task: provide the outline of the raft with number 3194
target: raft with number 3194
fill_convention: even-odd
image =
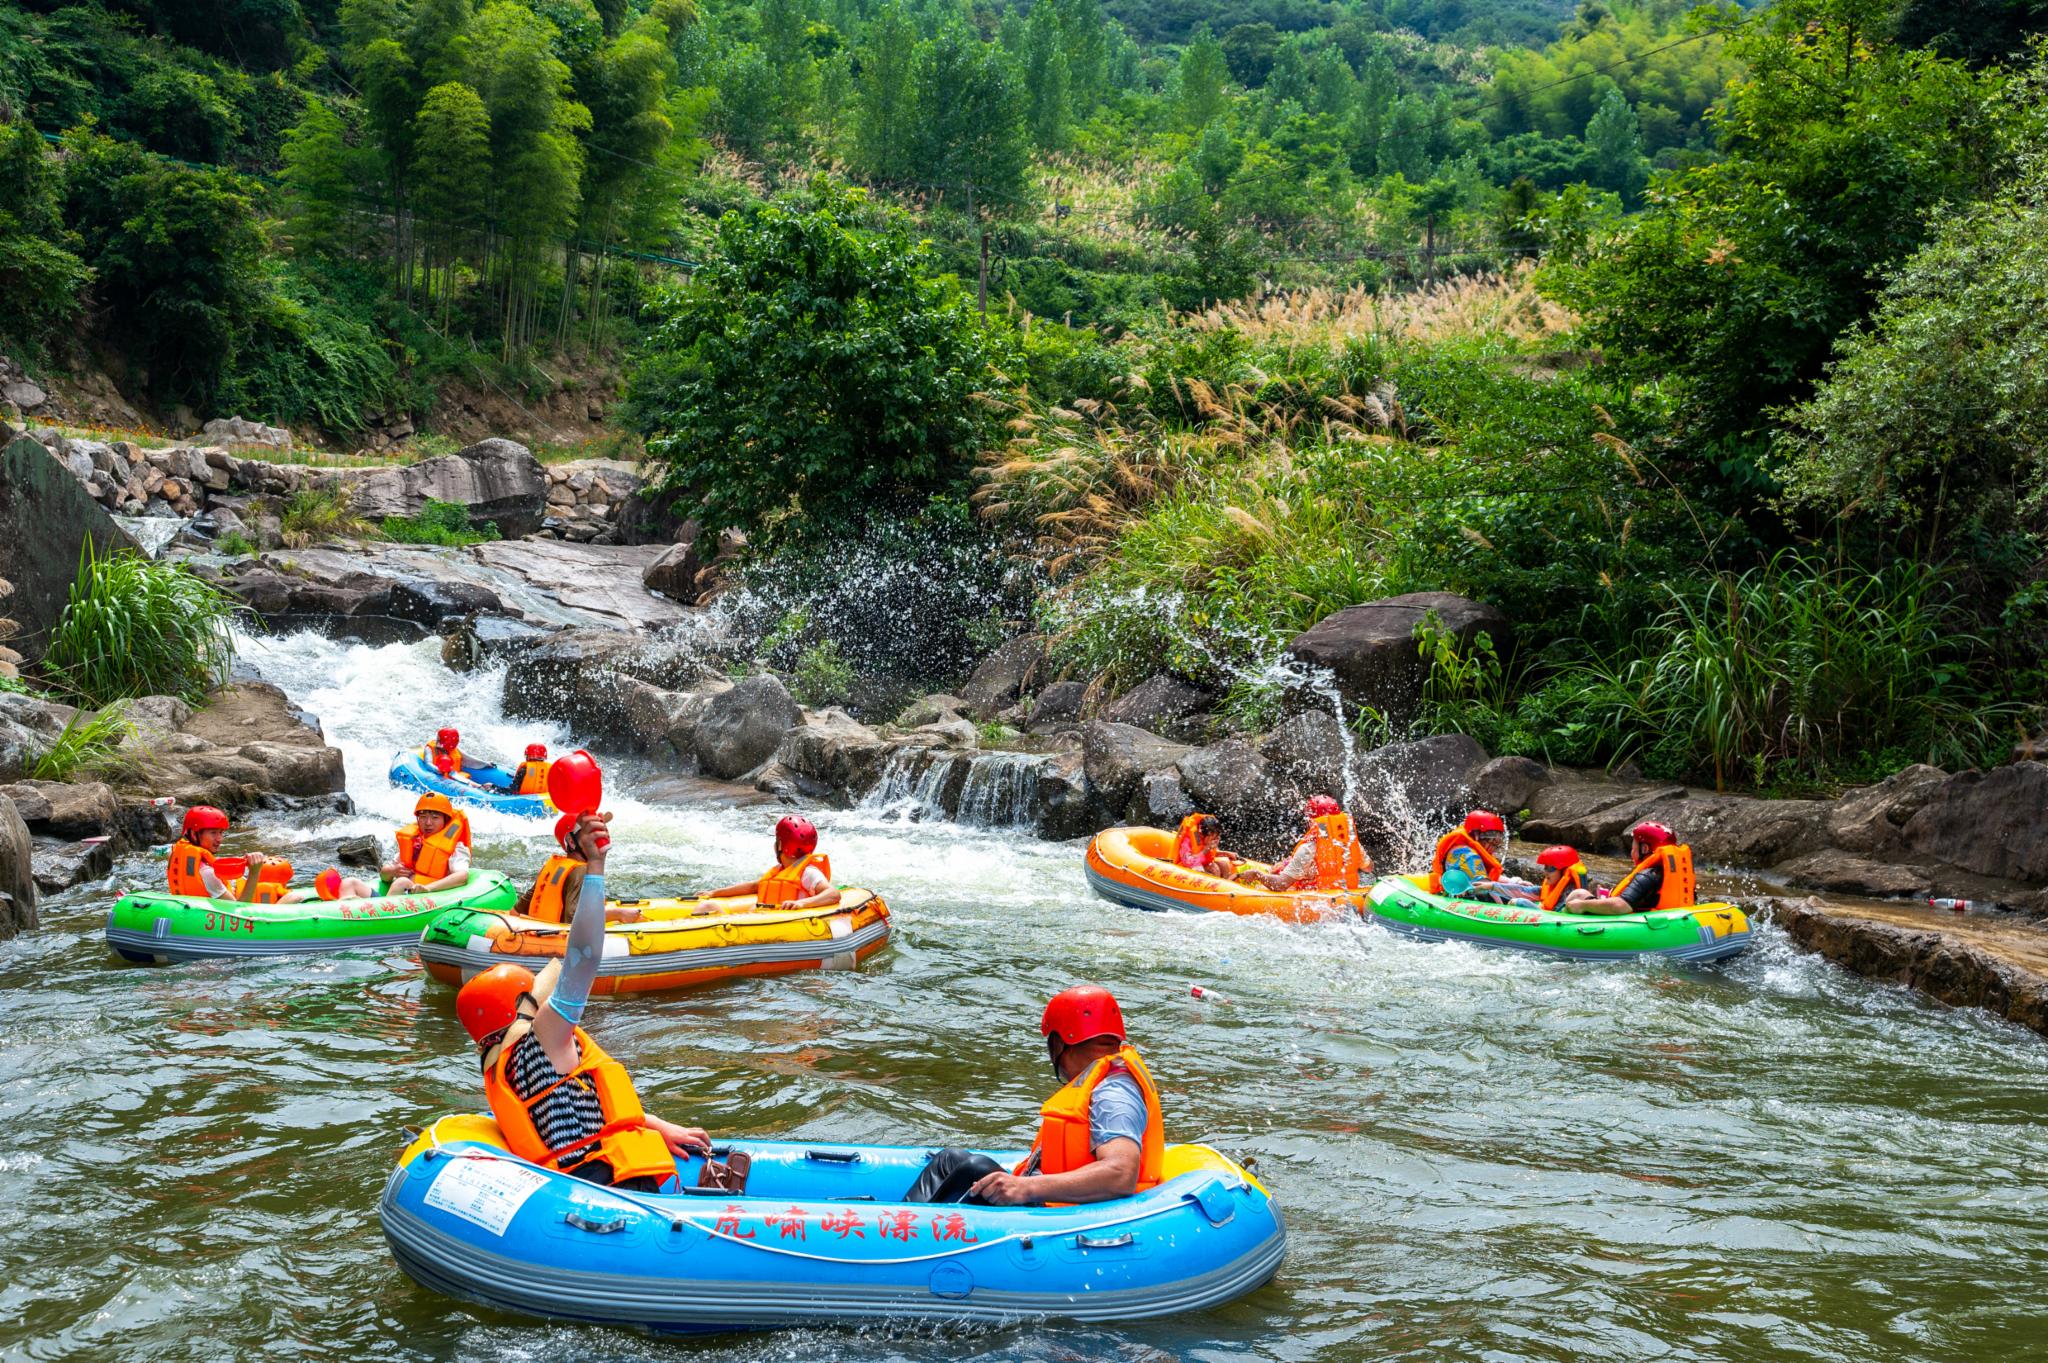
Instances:
[[[472,872],[466,885],[443,890],[391,896],[310,901],[292,904],[263,904],[145,891],[126,895],[109,910],[105,931],[109,947],[126,961],[161,963],[208,958],[304,954],[412,945],[428,922],[451,909],[510,909],[517,892],[502,873],[480,869]]]
[[[1384,877],[1369,891],[1367,917],[1397,934],[1432,941],[1456,941],[1584,960],[1614,960],[1653,956],[1695,963],[1717,961],[1741,954],[1751,943],[1751,931],[1746,912],[1731,903],[1714,903],[1628,914],[1580,914],[1546,911],[1527,904],[1480,903],[1429,893],[1426,875]]]
[[[536,1317],[682,1332],[884,1321],[995,1323],[1053,1318],[1094,1323],[1171,1316],[1224,1304],[1262,1285],[1279,1269],[1287,1245],[1283,1223],[1267,1191],[1239,1165],[1204,1145],[1168,1146],[1160,1184],[1126,1199],[1070,1206],[998,1207],[901,1203],[932,1149],[770,1141],[735,1142],[713,1154],[745,1153],[752,1161],[741,1193],[698,1189],[702,1159],[679,1160],[679,1193],[630,1193],[602,1187],[513,1157],[489,1116],[443,1117],[408,1147],[385,1185],[379,1214],[398,1266],[425,1287],[490,1307]],[[989,1152],[1008,1168],[1024,1156]]]

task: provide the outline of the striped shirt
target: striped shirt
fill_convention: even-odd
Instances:
[[[529,1109],[542,1141],[551,1151],[595,1134],[604,1126],[602,1108],[594,1091],[584,1079],[563,1085]],[[506,1076],[515,1093],[526,1100],[563,1080],[535,1034],[529,1031],[514,1044],[506,1068]],[[568,1158],[572,1160],[589,1157],[595,1147],[586,1147]]]

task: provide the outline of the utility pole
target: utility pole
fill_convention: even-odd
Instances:
[[[980,259],[977,297],[980,312],[985,318],[986,312],[988,262],[988,245],[986,228],[975,215],[973,193],[974,187],[970,181],[966,186],[967,194],[967,210],[971,221],[975,223],[979,231]]]

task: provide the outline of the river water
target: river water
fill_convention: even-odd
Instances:
[[[1588,966],[1398,941],[1372,927],[1130,912],[1087,894],[1077,845],[859,810],[817,815],[837,873],[880,890],[896,910],[894,946],[859,971],[748,981],[698,994],[596,1001],[588,1022],[631,1069],[651,1110],[722,1133],[883,1142],[1023,1143],[1049,1081],[1034,1024],[1046,996],[1081,979],[1112,986],[1163,1087],[1170,1134],[1252,1157],[1285,1212],[1292,1248],[1278,1280],[1225,1310],[1119,1328],[817,1330],[675,1342],[478,1313],[416,1287],[394,1270],[374,1207],[407,1125],[481,1105],[478,1079],[449,995],[403,954],[135,968],[110,963],[100,936],[105,884],[47,900],[42,929],[0,947],[0,1359],[911,1360],[1975,1359],[2048,1357],[2048,1045],[2012,1025],[1851,978],[1766,929],[1746,958],[1713,970]],[[502,720],[495,675],[446,673],[432,644],[370,648],[293,636],[249,642],[243,659],[318,715],[344,753],[360,814],[321,825],[266,815],[260,840],[307,866],[324,864],[338,835],[388,829],[409,804],[383,777],[391,750],[451,721],[472,751],[513,756],[527,739],[568,736]],[[745,877],[768,864],[772,810],[656,807],[630,798],[646,773],[612,768],[615,892],[657,892]],[[532,829],[483,819],[478,861],[527,875],[544,854]],[[156,881],[162,865],[139,857],[117,868],[120,886]],[[1230,1001],[1191,998],[1198,982]]]

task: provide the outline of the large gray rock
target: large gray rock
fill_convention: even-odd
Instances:
[[[1683,786],[1654,784],[1580,773],[1555,772],[1553,782],[1535,792],[1527,806],[1531,813],[1519,832],[1531,842],[1565,843],[1583,852],[1619,851],[1624,831],[1659,809],[1682,801],[1688,793]],[[1682,841],[1687,830],[1678,829]]]
[[[1470,782],[1488,758],[1479,743],[1465,735],[1440,735],[1421,740],[1387,745],[1359,756],[1353,763],[1352,776],[1356,799],[1350,811],[1361,838],[1377,861],[1391,864],[1414,860],[1448,823],[1464,813],[1470,799]]]
[[[1313,793],[1341,791],[1345,781],[1345,766],[1351,747],[1341,724],[1326,710],[1307,710],[1286,719],[1259,743],[1259,753],[1278,775],[1293,787]]]
[[[1087,685],[1078,681],[1062,681],[1046,686],[1030,703],[1028,722],[1033,732],[1051,732],[1075,726],[1082,720],[1087,693]]]
[[[1449,593],[1424,591],[1351,606],[1329,615],[1288,644],[1288,653],[1305,663],[1328,671],[1347,704],[1372,706],[1400,724],[1415,715],[1425,674],[1415,635],[1418,626],[1434,612],[1442,627],[1467,645],[1482,631],[1489,635],[1497,651],[1505,656],[1512,644],[1512,627],[1504,614],[1492,606]]]
[[[602,625],[631,630],[650,631],[683,621],[689,613],[675,602],[648,591],[643,581],[645,570],[665,552],[660,545],[623,546],[569,543],[539,539],[485,542],[465,551],[471,559],[494,571],[493,585],[521,617],[543,624]]]
[[[46,894],[60,892],[112,874],[115,841],[109,837],[97,837],[81,841],[71,842],[55,839],[34,839],[32,851],[34,879],[39,892]]]
[[[1905,851],[1904,829],[1907,823],[1941,790],[1949,776],[1939,768],[1918,763],[1893,774],[1877,784],[1848,791],[1836,801],[1826,818],[1827,833],[1834,846],[1853,852],[1878,857],[1898,856]]]
[[[66,604],[84,546],[90,543],[100,556],[137,548],[136,542],[113,522],[74,473],[39,442],[22,436],[0,449],[0,577],[14,585],[4,614],[19,623],[20,633],[5,642],[31,664],[42,659],[47,632],[55,625]]]
[[[1200,737],[1206,727],[1205,715],[1218,699],[1216,692],[1162,672],[1152,676],[1102,709],[1099,717],[1105,721],[1138,727],[1182,741],[1192,741]]]
[[[0,788],[0,795],[8,798],[24,823],[39,834],[72,840],[114,834],[120,829],[121,807],[113,789],[103,782],[91,781],[74,783],[31,779]]]
[[[544,470],[524,444],[493,437],[449,456],[421,461],[415,465],[344,474],[341,480],[353,489],[355,513],[374,518],[417,515],[428,499],[461,504],[469,508],[473,523],[495,522],[501,535],[511,539],[538,531],[546,513],[546,482]]]
[[[977,718],[987,718],[1011,705],[1026,691],[1045,659],[1046,645],[1042,636],[1026,635],[1006,641],[978,666],[959,693]]]
[[[34,875],[33,853],[29,830],[10,799],[0,794],[0,940],[35,927],[37,923],[38,890]]]
[[[899,714],[894,722],[897,729],[910,730],[961,718],[970,707],[967,701],[960,697],[943,693],[932,693],[912,702]]]
[[[201,428],[200,437],[207,444],[224,448],[238,448],[282,452],[289,451],[294,443],[289,429],[269,425],[235,416],[209,420]]]
[[[192,713],[177,733],[135,752],[114,781],[124,798],[119,835],[132,845],[163,841],[165,810],[151,801],[163,795],[182,808],[203,802],[234,810],[307,801],[331,809],[346,787],[342,753],[325,742],[316,725],[276,686],[248,680],[213,692],[205,706]]]
[[[1088,835],[1099,828],[1092,814],[1082,752],[1075,747],[1054,754],[1038,773],[1038,784],[1034,806],[1037,813],[1037,831],[1041,837],[1060,840]]]
[[[642,581],[647,589],[684,604],[696,604],[695,581],[703,566],[695,554],[695,538],[689,541],[676,543],[666,548],[643,570]]]
[[[0,690],[0,782],[19,780],[56,740],[77,712],[73,707]]]
[[[840,709],[832,708],[803,714],[800,724],[785,731],[775,752],[779,765],[821,784],[840,795],[863,791],[871,784],[890,745],[882,737]]]
[[[1472,803],[1476,807],[1499,812],[1512,818],[1529,807],[1537,792],[1552,783],[1553,777],[1549,769],[1533,759],[1521,756],[1503,756],[1490,761],[1471,778]]]
[[[667,692],[686,687],[705,677],[705,666],[680,647],[614,628],[575,628],[544,636],[515,653],[506,673],[503,696],[504,711],[513,718],[544,719],[570,724],[584,734],[635,736],[652,745],[656,730],[666,737],[669,722],[651,723],[647,697],[640,696],[636,712],[628,713],[627,701],[634,692],[624,684],[635,679]]]
[[[1123,817],[1147,775],[1174,767],[1192,749],[1131,725],[1099,720],[1086,725],[1082,731],[1083,770],[1094,800],[1109,819]]]
[[[774,755],[785,733],[801,721],[802,713],[779,679],[768,673],[741,678],[707,705],[692,734],[693,749],[701,770],[708,775],[732,780],[754,769]]]
[[[1302,805],[1309,791],[1274,769],[1256,750],[1242,740],[1232,739],[1188,754],[1177,763],[1181,786],[1199,811],[1216,814],[1223,822],[1228,846],[1267,859],[1282,854],[1299,833]]]
[[[2034,883],[2048,882],[2048,762],[2023,761],[1985,771],[1970,771],[1951,776],[1932,792],[1903,828],[1904,840],[1909,848],[1978,874]]]

